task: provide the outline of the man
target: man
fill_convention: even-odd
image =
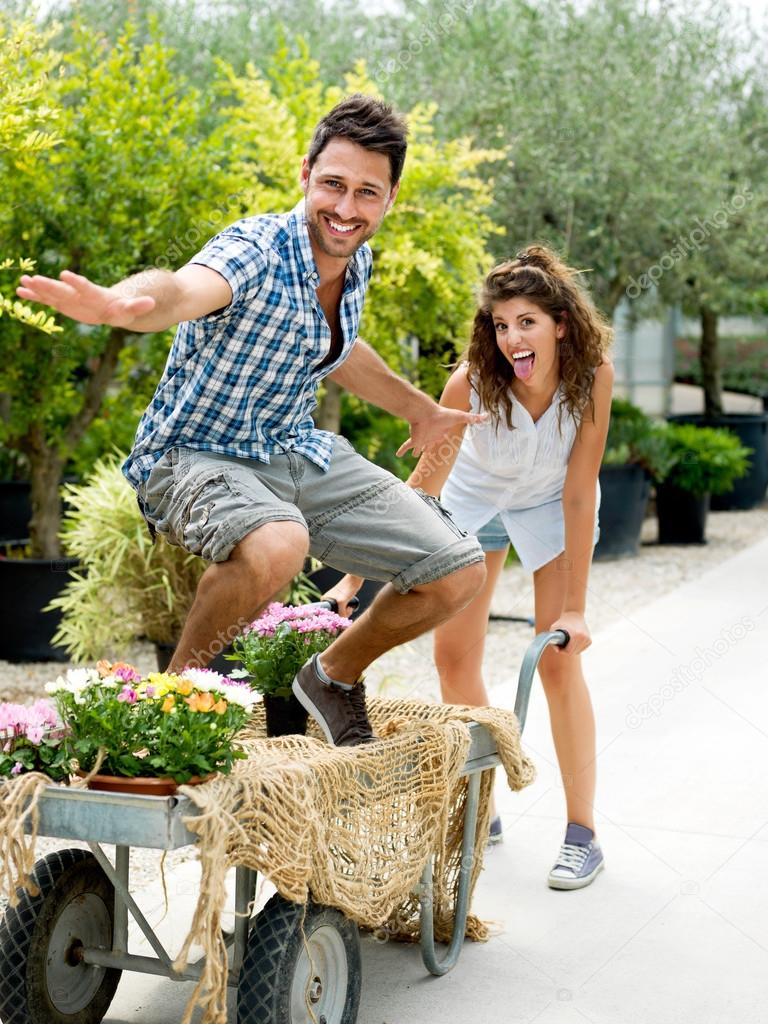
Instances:
[[[161,382],[139,425],[133,450],[123,467],[149,524],[172,542],[212,562],[203,575],[169,669],[209,662],[211,642],[238,622],[248,621],[301,570],[308,553],[345,572],[387,582],[371,607],[318,658],[306,664],[293,683],[296,696],[319,723],[330,743],[349,745],[373,740],[360,675],[378,655],[447,619],[472,598],[484,580],[483,554],[476,540],[465,536],[437,504],[359,456],[345,439],[314,428],[311,416],[318,384],[326,376],[366,400],[410,422],[411,436],[398,452],[429,450],[458,427],[481,417],[441,407],[399,377],[356,335],[373,258],[367,244],[396,199],[406,150],[406,124],[386,103],[358,94],[341,102],[318,123],[299,175],[304,198],[289,214],[249,217],[224,229],[178,272],[151,270],[106,289],[66,270],[58,281],[38,276],[21,278],[20,297],[46,303],[81,322],[111,324],[133,331],[158,331],[179,324]]]

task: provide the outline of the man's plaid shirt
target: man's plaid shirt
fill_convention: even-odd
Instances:
[[[343,350],[335,362],[317,369],[330,350],[331,334],[316,295],[319,279],[309,239],[303,200],[288,214],[250,217],[231,225],[211,240],[190,262],[205,265],[220,273],[232,287],[233,300],[224,310],[179,325],[160,384],[140,422],[132,451],[122,470],[134,488],[146,480],[157,460],[169,449],[179,446],[268,462],[271,453],[292,448],[323,469],[328,469],[333,446],[333,434],[315,428],[311,416],[319,383],[348,357],[355,340],[372,267],[371,248],[364,244],[348,262],[340,310],[340,324],[343,337]]]

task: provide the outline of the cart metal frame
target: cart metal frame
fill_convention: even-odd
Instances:
[[[85,963],[161,976],[176,981],[198,980],[203,970],[204,958],[177,972],[172,959],[129,891],[131,846],[170,851],[197,842],[197,838],[185,825],[183,819],[194,816],[197,810],[189,798],[182,796],[159,797],[98,792],[51,785],[45,788],[39,802],[39,836],[85,841],[115,889],[115,904],[112,949],[82,947],[79,955]],[[461,859],[453,935],[443,959],[437,957],[434,938],[433,901],[433,856],[426,863],[420,885],[422,959],[430,974],[444,975],[456,964],[464,941],[475,844],[481,773],[501,764],[492,735],[479,723],[470,723],[471,745],[461,773],[469,778],[464,816]],[[236,988],[244,958],[250,922],[249,908],[255,898],[257,873],[245,867],[236,867],[235,892],[235,922],[232,932],[224,932],[226,945],[233,950],[227,984]],[[523,731],[532,683],[539,659],[547,646],[567,644],[569,638],[562,630],[538,635],[529,647],[521,666],[514,709]],[[137,955],[128,951],[129,913],[153,949],[155,957]],[[102,849],[102,844],[115,845],[114,865]]]

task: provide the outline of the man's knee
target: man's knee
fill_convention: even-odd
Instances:
[[[307,530],[303,524],[288,519],[268,523],[251,532],[236,545],[230,556],[230,560],[245,567],[260,585],[270,587],[275,591],[288,584],[302,569],[309,550],[309,538]]]
[[[477,561],[438,580],[414,589],[421,589],[428,593],[444,612],[446,616],[452,615],[464,608],[475,596],[485,582],[486,574],[486,567],[484,561]]]

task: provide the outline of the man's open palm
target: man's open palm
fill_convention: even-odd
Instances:
[[[398,457],[413,449],[413,455],[418,457],[425,452],[429,452],[446,440],[459,444],[464,428],[469,425],[485,422],[487,418],[487,413],[473,413],[436,405],[433,412],[422,419],[410,422],[411,434],[395,453]]]
[[[23,275],[17,293],[22,299],[46,304],[68,317],[87,324],[104,324],[127,327],[136,319],[152,311],[155,306],[155,299],[148,295],[122,296],[112,289],[99,286],[82,276],[66,270],[61,273],[59,281],[40,275]]]

